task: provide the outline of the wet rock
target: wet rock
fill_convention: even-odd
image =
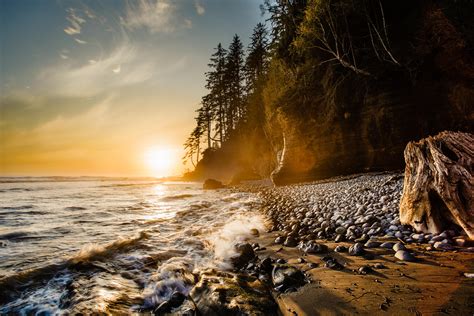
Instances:
[[[358,271],[359,274],[365,275],[370,273],[373,272],[372,268],[368,266],[363,266],[359,268]]]
[[[446,242],[439,241],[434,243],[433,247],[438,250],[445,250],[443,251],[453,250],[454,248],[453,246]]]
[[[390,242],[385,242],[381,244],[380,247],[380,248],[393,249],[394,243]]]
[[[377,269],[384,269],[387,267],[381,263],[376,263],[375,265],[374,263],[374,268]]]
[[[347,247],[346,247],[342,245],[338,245],[335,249],[335,252],[340,252],[338,253],[345,252],[347,251]]]
[[[275,239],[274,243],[277,244],[282,244],[284,242],[285,238],[283,236],[279,236]]]
[[[405,250],[398,250],[395,254],[395,258],[396,258],[403,261],[410,261],[408,262],[414,261],[416,260],[414,256],[407,251]]]
[[[234,246],[237,253],[237,255],[231,258],[231,262],[234,267],[238,269],[242,268],[248,265],[249,261],[253,260],[255,257],[255,253],[253,247],[248,243],[240,243]]]
[[[290,266],[274,266],[272,273],[272,281],[275,287],[277,287],[280,292],[282,292],[290,288],[296,288],[301,286],[305,284],[305,275],[301,271],[294,267]]]
[[[283,244],[284,246],[289,247],[296,247],[297,245],[297,241],[292,236],[288,236],[285,240]]]
[[[175,291],[176,292],[173,292],[169,300],[163,302],[154,310],[154,314],[157,315],[162,315],[168,313],[170,313],[172,309],[179,307],[185,301],[186,297],[183,293]]]
[[[250,231],[251,235],[256,237],[260,237],[258,236],[260,235],[258,229],[254,228],[253,227]]]
[[[467,243],[466,239],[462,238],[456,238],[455,240],[455,244],[460,247],[465,247]]]
[[[360,243],[356,243],[350,247],[349,250],[349,255],[354,256],[361,256],[365,253],[364,246]]]
[[[344,266],[337,261],[338,260],[334,258],[329,256],[325,256],[327,257],[323,257],[322,259],[325,263],[324,267],[329,268],[335,270],[340,270],[344,269]]]
[[[268,273],[270,273],[273,267],[273,263],[271,258],[268,257],[264,259],[260,262],[259,268],[260,266],[260,270],[262,270]]]
[[[399,251],[400,250],[406,250],[406,248],[402,243],[398,242],[399,243],[394,244],[392,248],[395,252]]]
[[[380,246],[380,243],[376,241],[370,240],[366,242],[364,246],[367,248],[376,248]]]
[[[258,315],[260,316],[277,313],[277,307],[271,295],[264,284],[258,279],[253,277],[226,272],[218,272],[214,270],[207,270],[200,274],[199,281],[194,287],[189,295],[195,304],[198,315]],[[173,309],[173,313],[180,315],[181,309],[177,311]]]
[[[308,254],[318,254],[327,252],[328,248],[326,245],[314,242],[315,241],[310,241],[305,244],[302,245],[301,250]]]
[[[314,268],[318,267],[318,264],[311,262],[306,265],[311,269],[315,269]]]
[[[203,185],[203,189],[207,190],[211,190],[225,188],[225,184],[224,186],[223,183],[217,180],[213,179],[206,179]]]

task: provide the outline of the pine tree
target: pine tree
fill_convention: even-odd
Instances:
[[[225,76],[225,72],[227,51],[222,46],[220,42],[215,50],[215,53],[211,56],[210,63],[207,65],[212,69],[206,73],[206,88],[210,91],[207,99],[208,105],[212,108],[217,120],[215,127],[219,136],[220,146],[223,142],[227,131],[226,126],[225,117],[227,109],[226,98]]]
[[[254,29],[251,37],[251,41],[247,49],[248,53],[245,63],[245,68],[246,90],[247,94],[250,94],[255,91],[258,82],[263,76],[266,72],[268,68],[269,57],[268,50],[268,44],[267,31],[263,23],[258,23]]]
[[[226,113],[226,121],[228,130],[230,131],[234,130],[237,124],[245,115],[245,110],[243,106],[243,91],[244,93],[243,85],[244,75],[243,71],[244,67],[244,56],[243,45],[238,35],[234,35],[233,39],[229,47],[225,65],[225,72],[226,94],[228,101],[228,105]]]

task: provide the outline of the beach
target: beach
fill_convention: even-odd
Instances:
[[[381,315],[444,315],[448,314],[471,315],[474,310],[474,280],[471,275],[474,270],[474,252],[467,238],[454,228],[438,235],[417,233],[399,223],[398,205],[403,185],[403,175],[399,173],[357,175],[312,183],[261,190],[264,198],[263,212],[267,215],[269,231],[250,241],[259,244],[258,258],[273,258],[276,265],[290,265],[304,272],[307,278],[307,284],[298,288],[291,285],[273,293],[282,315]],[[410,256],[402,260],[396,257],[397,252],[392,248],[399,244]],[[353,253],[355,243],[363,245],[360,253]]]
[[[356,175],[297,185],[274,187],[261,181],[218,190],[202,190],[200,183],[173,182],[165,183],[147,180],[119,179],[52,179],[3,181],[1,195],[5,205],[1,209],[3,221],[1,226],[2,258],[0,308],[1,313],[38,313],[55,314],[82,313],[180,315],[348,315],[356,314],[439,315],[449,314],[470,315],[474,309],[473,250],[469,240],[455,226],[439,234],[421,234],[399,223],[398,208],[404,178],[399,172]]]

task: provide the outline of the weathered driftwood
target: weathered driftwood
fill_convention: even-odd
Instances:
[[[402,224],[409,224],[419,231],[434,233],[439,233],[453,224],[460,226],[467,234],[470,239],[474,239],[474,200],[473,196],[474,188],[473,170],[474,166],[474,135],[468,133],[452,132],[443,132],[435,136],[423,139],[418,142],[409,142],[404,153],[406,164],[403,193],[400,205],[400,219]]]

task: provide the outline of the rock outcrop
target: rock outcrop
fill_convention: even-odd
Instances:
[[[278,185],[322,179],[340,175],[371,171],[400,170],[404,167],[403,152],[407,143],[446,130],[472,131],[474,120],[474,108],[471,101],[474,97],[474,64],[472,51],[471,18],[453,14],[470,10],[471,6],[445,2],[441,5],[428,1],[423,3],[403,2],[406,7],[400,9],[405,18],[401,20],[399,15],[392,15],[390,33],[393,39],[391,43],[393,50],[404,67],[394,68],[382,65],[373,69],[374,76],[362,76],[346,71],[343,76],[335,67],[318,68],[307,81],[296,81],[290,95],[284,95],[273,104],[283,104],[278,110],[267,108],[267,117],[271,122],[273,143],[279,145],[273,151],[284,150],[272,176],[274,183]],[[306,91],[300,87],[307,83]],[[303,97],[306,92],[309,96]]]
[[[411,225],[418,231],[429,233],[439,233],[453,224],[460,226],[470,238],[474,240],[474,135],[467,133],[443,132],[435,136],[423,139],[418,142],[410,142],[405,149],[405,159],[406,163],[403,194],[400,204],[400,223]]]
[[[203,185],[203,189],[206,190],[211,190],[225,188],[225,185],[221,182],[217,180],[213,179],[206,179]]]

